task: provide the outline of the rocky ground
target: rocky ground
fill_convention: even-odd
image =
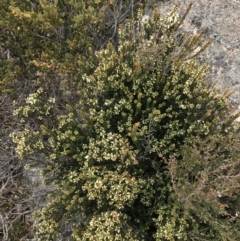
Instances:
[[[239,106],[240,104],[240,29],[240,0],[227,0],[223,1],[215,0],[197,0],[193,1],[187,0],[170,0],[160,4],[160,10],[163,14],[173,8],[174,4],[180,4],[180,13],[184,12],[190,2],[193,2],[192,7],[184,23],[183,28],[185,31],[189,31],[194,33],[206,27],[206,38],[211,39],[212,43],[204,53],[204,60],[210,63],[212,69],[209,78],[217,82],[217,85],[224,89],[227,88],[235,93],[232,94],[232,99],[235,104]]]

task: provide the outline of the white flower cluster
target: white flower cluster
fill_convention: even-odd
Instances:
[[[12,137],[13,142],[17,144],[16,148],[15,149],[18,157],[21,159],[23,158],[25,153],[31,154],[30,153],[37,149],[40,150],[44,148],[42,141],[38,139],[35,143],[34,139],[35,140],[37,136],[38,138],[39,133],[38,131],[34,132],[32,132],[28,129],[24,129],[23,131],[18,132],[14,132],[10,134],[11,139]],[[31,140],[31,142],[28,141]]]
[[[163,26],[167,29],[169,29],[177,24],[179,20],[179,16],[178,9],[176,6],[173,11],[168,14],[162,21],[162,26]]]
[[[13,115],[17,116],[21,116],[21,117],[20,121],[23,122],[25,121],[25,118],[27,118],[33,113],[36,111],[38,114],[38,119],[43,119],[43,116],[51,114],[50,113],[50,111],[53,107],[55,102],[55,98],[49,98],[47,102],[43,103],[41,96],[43,92],[43,88],[39,88],[35,93],[29,94],[29,96],[25,99],[26,105],[18,108],[13,111]],[[14,101],[13,105],[16,106],[16,104]]]

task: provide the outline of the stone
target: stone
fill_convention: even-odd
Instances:
[[[182,29],[190,33],[195,33],[205,28],[206,30],[205,37],[213,42],[202,55],[202,59],[206,62],[210,64],[211,68],[208,78],[216,81],[217,85],[223,89],[228,89],[233,92],[231,99],[236,106],[240,103],[240,48],[239,50],[240,42],[240,11],[239,13],[240,0],[227,0],[223,1],[215,0],[197,0],[199,1],[194,1],[191,9],[182,26]],[[160,2],[159,7],[160,11],[163,15],[167,13],[173,8],[175,4],[179,4],[179,1],[175,0]],[[192,0],[180,0],[180,17],[184,12]]]

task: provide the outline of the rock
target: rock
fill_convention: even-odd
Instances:
[[[223,89],[228,89],[234,92],[231,97],[232,101],[236,104],[240,104],[240,48],[239,50],[240,42],[240,17],[239,10],[240,0],[228,0],[224,1],[214,0],[197,0],[199,1],[194,1],[191,9],[182,26],[183,30],[188,32],[195,33],[205,28],[206,30],[206,38],[212,40],[212,43],[202,55],[204,62],[208,62],[212,68],[208,78],[217,82],[217,85]],[[159,3],[159,7],[160,11],[163,15],[173,9],[174,4],[178,4],[180,2],[176,0],[170,0]],[[182,0],[180,3],[180,16],[183,14],[191,0]]]

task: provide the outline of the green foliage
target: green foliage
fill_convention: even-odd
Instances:
[[[108,40],[114,41],[116,33],[113,32],[112,27],[127,16],[128,11],[126,4],[122,4],[117,1],[83,1],[61,0],[57,1],[39,0],[35,1],[23,0],[16,0],[12,1],[4,0],[0,2],[0,29],[1,33],[0,38],[0,69],[1,83],[0,90],[10,92],[9,86],[13,85],[16,80],[24,82],[26,79],[32,81],[32,86],[36,85],[48,88],[53,88],[59,85],[65,90],[80,80],[83,73],[90,73],[93,69],[95,60],[94,51],[103,47]],[[53,78],[56,81],[48,81]],[[135,5],[131,6],[134,10]]]
[[[24,130],[12,133],[13,140],[17,144],[16,151],[20,158],[39,152],[46,154],[48,161],[43,174],[48,174],[56,189],[56,193],[50,196],[51,200],[47,206],[35,214],[38,240],[53,240],[61,235],[61,228],[64,223],[73,221],[72,234],[73,240],[157,240],[161,241],[184,240],[231,240],[229,236],[223,236],[223,230],[227,229],[232,221],[227,219],[228,209],[233,214],[237,206],[234,202],[231,207],[225,206],[225,201],[219,203],[217,198],[204,200],[204,195],[200,196],[195,195],[195,189],[202,180],[198,178],[198,169],[208,169],[208,165],[213,159],[212,168],[217,171],[215,161],[219,160],[224,171],[225,160],[224,156],[231,146],[212,156],[218,147],[214,144],[210,145],[211,153],[208,163],[202,164],[201,159],[195,159],[196,154],[191,138],[195,136],[204,140],[209,136],[218,136],[217,143],[233,132],[239,132],[233,123],[234,117],[229,117],[230,106],[227,93],[223,94],[205,81],[208,67],[199,63],[194,57],[209,45],[203,38],[203,32],[193,36],[182,34],[181,38],[177,37],[178,28],[183,19],[179,19],[176,8],[164,18],[156,10],[153,16],[144,20],[141,7],[133,20],[129,19],[118,27],[118,45],[111,41],[102,49],[88,55],[82,54],[83,49],[94,48],[84,27],[73,33],[74,38],[66,42],[66,48],[59,49],[46,46],[47,51],[52,51],[40,64],[39,59],[30,61],[43,73],[43,62],[50,64],[52,72],[60,70],[51,67],[58,65],[68,67],[69,75],[77,73],[73,80],[77,79],[76,92],[78,96],[71,104],[67,104],[62,112],[55,100],[55,96],[44,92],[41,88],[27,98],[24,106],[16,109],[15,114],[20,116],[23,123],[34,117],[36,127],[34,131],[26,126]],[[98,7],[98,1],[92,1],[83,14],[79,14],[82,3],[75,3],[71,19],[76,27],[94,21],[94,12]],[[55,21],[57,12],[53,3],[50,13],[45,5],[40,7],[48,19],[43,28],[52,32]],[[231,204],[231,194],[235,194],[235,190],[227,194],[227,204]],[[200,152],[208,151],[207,146],[198,144]],[[208,180],[214,189],[214,175]],[[193,176],[197,181],[187,180],[186,175]],[[80,64],[70,60],[80,57]],[[188,147],[194,155],[185,154]],[[182,202],[190,194],[191,200]],[[238,228],[236,224],[233,234],[237,234]],[[225,229],[221,230],[221,224],[227,225]],[[209,202],[207,206],[201,209],[205,202]],[[201,197],[201,202],[195,203]],[[220,203],[219,208],[214,206]]]
[[[0,82],[1,108],[0,112],[1,126],[1,139],[3,143],[9,137],[5,130],[5,118],[10,132],[15,132],[25,125],[21,120],[16,124],[13,116],[6,116],[3,106],[8,99],[15,99],[20,107],[24,99],[28,96],[26,100],[27,104],[24,108],[20,108],[15,114],[21,114],[28,119],[28,131],[26,128],[26,135],[31,134],[36,144],[34,148],[42,150],[41,140],[37,141],[39,137],[38,127],[46,122],[52,127],[56,123],[51,123],[51,117],[47,120],[46,113],[54,107],[55,115],[63,111],[66,102],[71,102],[77,91],[76,86],[81,80],[84,73],[91,74],[96,63],[95,51],[105,46],[107,41],[116,41],[116,34],[113,27],[130,15],[129,8],[135,9],[136,4],[129,5],[127,1],[83,1],[61,0],[50,1],[46,0],[2,0],[0,4]],[[1,181],[0,188],[2,197],[0,203],[1,215],[4,229],[0,226],[0,239],[19,240],[24,236],[29,238],[32,236],[26,234],[29,227],[25,223],[24,217],[29,204],[25,199],[28,199],[28,195],[33,190],[24,191],[27,195],[18,197],[18,190],[24,187],[22,173],[22,160],[9,161],[15,154],[14,150],[6,149],[2,144],[1,149]],[[19,143],[19,151],[23,148],[32,152],[28,149],[23,137]],[[19,173],[12,175],[8,168],[12,170],[16,165]],[[11,113],[12,106],[11,104],[5,108]],[[41,106],[47,96],[47,101],[46,105]],[[35,119],[35,111],[40,114]],[[21,206],[21,210],[15,210]],[[10,143],[8,147],[14,144]]]
[[[173,191],[173,198],[179,202],[179,206],[185,221],[189,224],[188,234],[189,240],[237,240],[240,238],[239,233],[239,183],[240,179],[239,172],[240,163],[239,156],[239,134],[233,132],[223,136],[217,135],[212,135],[202,141],[199,137],[195,137],[191,146],[185,145],[181,151],[182,160],[179,162],[175,156],[168,161],[168,167],[171,176]]]

